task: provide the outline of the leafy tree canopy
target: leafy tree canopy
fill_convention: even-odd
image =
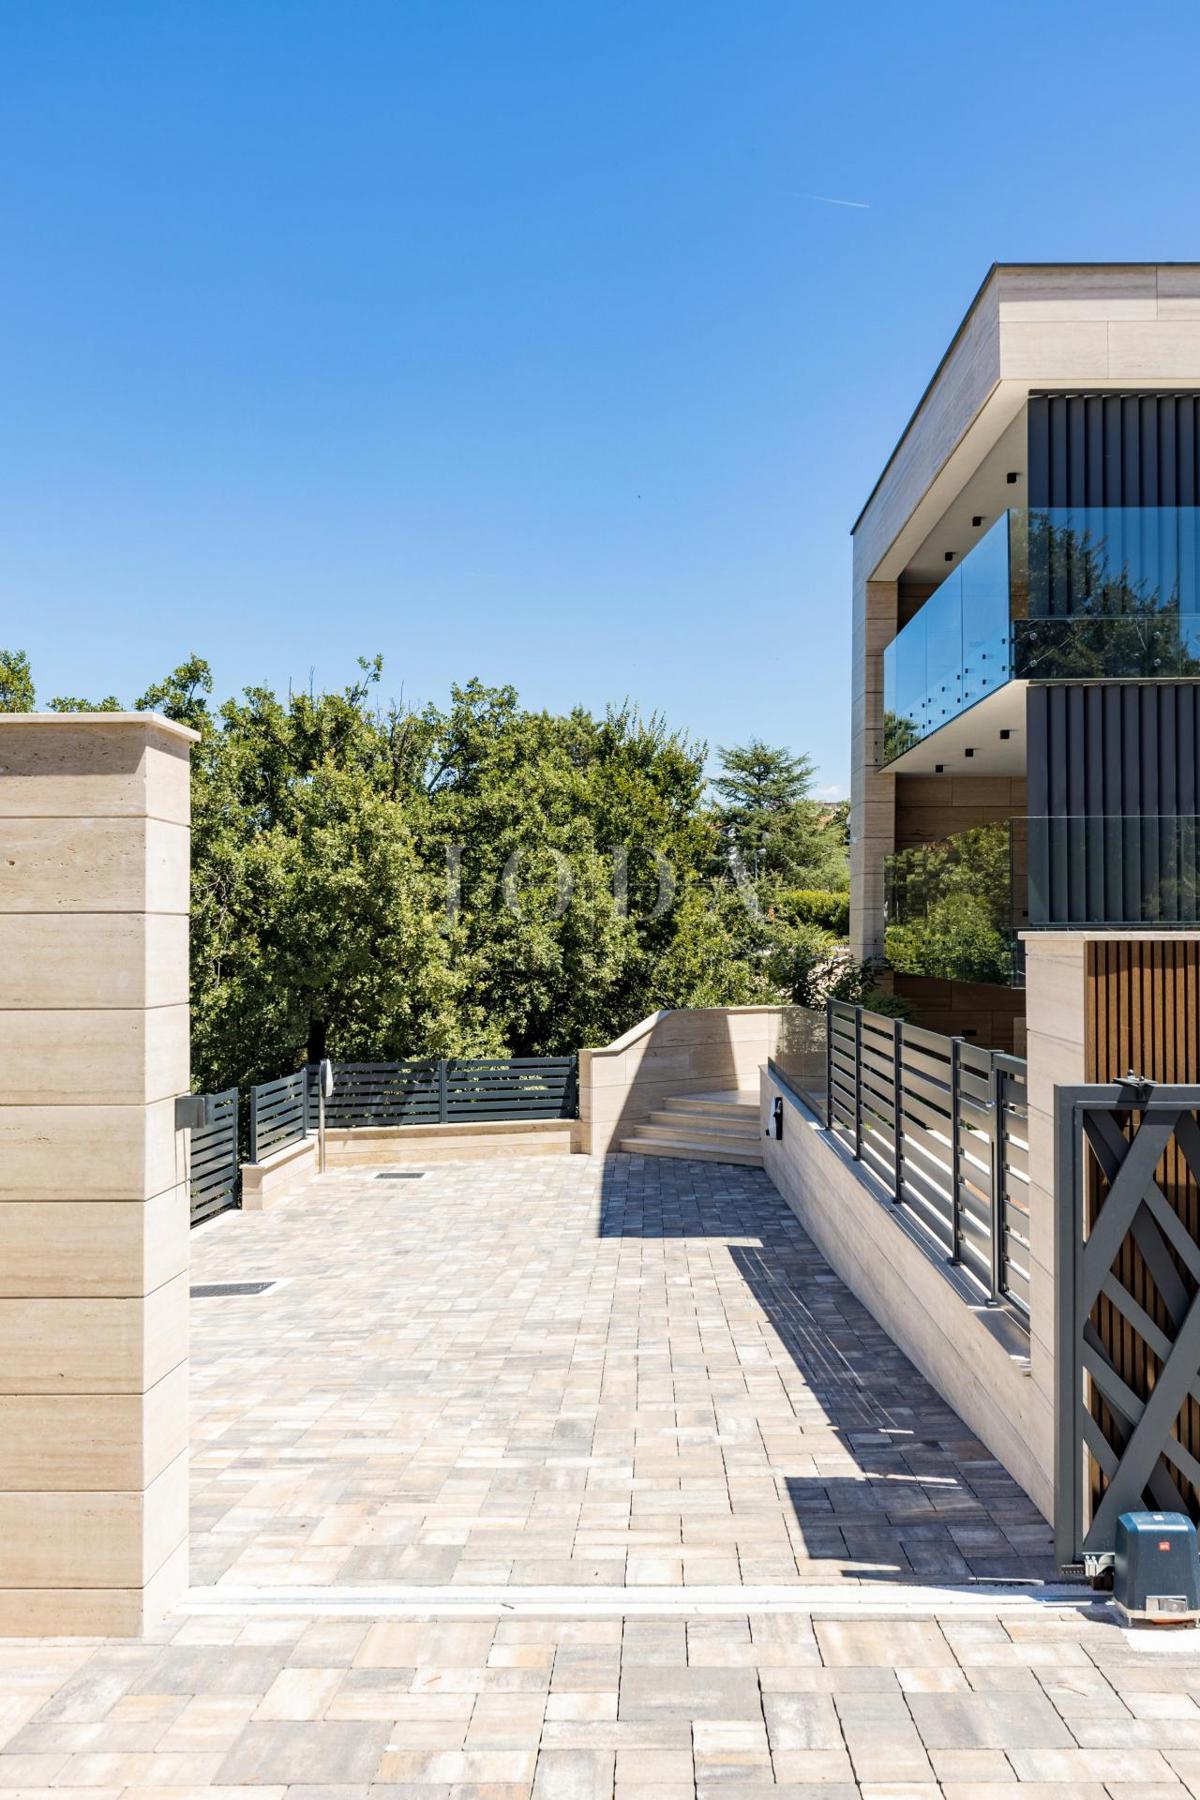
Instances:
[[[27,712],[35,709],[35,688],[28,658],[24,652],[0,650],[0,712]]]
[[[514,688],[471,681],[452,690],[448,706],[414,709],[382,701],[382,660],[365,658],[344,690],[278,693],[259,686],[214,706],[211,669],[195,654],[133,702],[187,724],[200,734],[192,756],[192,1005],[194,1081],[206,1089],[269,1078],[299,1064],[316,1035],[339,1058],[560,1053],[608,1041],[657,1008],[817,997],[824,967],[845,961],[824,922],[840,922],[839,896],[770,908],[739,886],[721,849],[729,813],[710,806],[704,772],[706,746],[627,706],[557,715],[524,709]],[[724,753],[727,784],[721,800],[752,831],[761,816],[777,831],[765,862],[796,887],[837,887],[812,873],[841,867],[841,823],[807,810],[808,759],[771,751],[755,746]],[[28,711],[35,696],[26,659],[0,655],[0,696]],[[52,705],[100,711],[120,704],[61,699]]]
[[[816,767],[810,758],[754,739],[747,746],[718,749],[721,773],[711,781],[722,860],[736,882],[752,884],[761,899],[771,897],[783,889],[847,889],[846,809],[821,805],[809,796]]]

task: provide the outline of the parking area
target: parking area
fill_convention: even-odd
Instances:
[[[1068,1595],[993,1585],[1050,1578],[1049,1530],[1014,1483],[928,1387],[827,1267],[761,1171],[659,1158],[574,1156],[446,1165],[401,1180],[366,1172],[331,1174],[266,1214],[226,1214],[194,1235],[194,1285],[267,1284],[260,1293],[208,1293],[193,1302],[193,1591],[148,1643],[0,1643],[0,1786],[34,1795],[296,1794],[298,1800],[444,1800],[684,1799],[693,1794],[965,1799],[1013,1792],[1136,1800],[1200,1793],[1200,1641],[1132,1638]]]

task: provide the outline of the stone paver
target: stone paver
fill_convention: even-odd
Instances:
[[[274,1276],[282,1285],[260,1299],[204,1300],[194,1306],[194,1579],[200,1587],[269,1589],[284,1602],[269,1613],[240,1598],[220,1614],[182,1608],[145,1643],[0,1642],[0,1789],[35,1800],[751,1800],[1153,1800],[1200,1795],[1200,1636],[1148,1654],[1095,1610],[985,1602],[969,1616],[928,1600],[889,1615],[906,1585],[1048,1570],[1047,1532],[1028,1502],[833,1276],[760,1172],[656,1160],[575,1158],[442,1167],[411,1183],[337,1174],[268,1215],[227,1217],[195,1238],[195,1273],[204,1280]],[[655,1616],[614,1616],[588,1607],[588,1589],[671,1592]],[[509,1612],[482,1594],[551,1586],[569,1590],[562,1616]],[[825,1605],[767,1614],[746,1589],[820,1584]],[[431,1598],[427,1616],[372,1617],[391,1584]],[[366,1606],[363,1616],[324,1616],[306,1590]],[[720,1587],[726,1610],[708,1607],[696,1584]],[[479,1610],[452,1617],[443,1586]]]
[[[434,1168],[412,1183],[343,1172],[280,1210],[226,1219],[197,1240],[196,1273],[209,1279],[283,1276],[288,1284],[261,1298],[197,1300],[194,1311],[194,1581],[257,1584],[766,1584],[804,1580],[949,1580],[1050,1572],[1047,1531],[1034,1508],[833,1275],[761,1171],[657,1159],[576,1157]]]

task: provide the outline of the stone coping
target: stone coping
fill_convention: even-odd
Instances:
[[[714,1008],[709,1007],[666,1009],[655,1012],[633,1026],[623,1035],[608,1045],[583,1050],[579,1054],[591,1057],[617,1055],[650,1033],[665,1019],[683,1015],[699,1015],[742,1016],[769,1015],[790,1010],[789,1006],[778,1004],[754,1004],[739,1006]]]
[[[410,1138],[455,1137],[466,1136],[557,1133],[571,1129],[578,1121],[568,1118],[540,1118],[514,1119],[483,1118],[475,1120],[415,1122],[406,1125],[345,1127],[326,1124],[327,1141],[345,1144],[372,1139],[403,1141]]]
[[[29,713],[0,713],[0,728],[50,726],[124,727],[133,726],[149,727],[190,743],[200,741],[200,732],[155,712],[33,712]]]
[[[1017,935],[1021,942],[1051,940],[1058,943],[1073,944],[1113,940],[1140,942],[1174,942],[1200,939],[1200,922],[1187,922],[1173,928],[1161,929],[1133,928],[1117,925],[1100,925],[1078,928],[1033,927],[1019,931]]]

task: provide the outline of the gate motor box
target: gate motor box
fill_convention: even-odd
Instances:
[[[1113,1573],[1113,1593],[1116,1606],[1126,1622],[1165,1624],[1195,1624],[1200,1618],[1200,1568],[1196,1528],[1183,1513],[1133,1512],[1122,1513],[1117,1521]]]

